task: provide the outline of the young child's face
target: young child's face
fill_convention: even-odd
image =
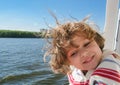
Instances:
[[[95,40],[90,40],[83,37],[78,36],[74,36],[76,37],[73,39],[73,44],[74,44],[78,47],[71,47],[67,52],[67,57],[70,64],[71,65],[72,65],[81,70],[90,70],[95,69],[97,65],[98,65],[100,61],[102,56],[102,52]]]

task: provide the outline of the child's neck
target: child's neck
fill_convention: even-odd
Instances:
[[[86,70],[84,70],[82,71],[85,76],[88,71]]]

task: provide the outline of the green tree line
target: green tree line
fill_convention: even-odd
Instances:
[[[6,30],[0,30],[0,38],[43,38],[45,33],[43,32],[34,32],[24,31],[20,31]]]

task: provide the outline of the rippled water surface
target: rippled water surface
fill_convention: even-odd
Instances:
[[[66,76],[59,74],[53,74],[48,65],[48,63],[44,63],[43,60],[43,55],[44,53],[42,49],[45,44],[45,40],[43,39],[38,39],[32,38],[34,39],[28,38],[30,39],[22,38],[0,38],[0,85],[68,85],[68,81]]]

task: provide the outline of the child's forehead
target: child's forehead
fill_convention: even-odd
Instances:
[[[83,32],[76,32],[72,35],[70,36],[73,36],[72,39],[73,40],[77,38],[81,38],[79,37],[84,38],[86,38],[86,34]]]
[[[83,35],[77,35],[75,36],[71,39],[65,42],[64,45],[66,45],[67,48],[74,48],[72,47],[77,48],[79,46],[77,44],[81,43],[79,42],[84,42],[93,41],[95,39],[93,38],[89,38]]]
[[[76,48],[77,46],[77,44],[75,42],[81,38],[83,40],[84,39],[88,39],[82,36],[75,36],[73,37],[69,40],[65,41],[64,44],[65,48],[69,48],[67,49],[72,48]]]

